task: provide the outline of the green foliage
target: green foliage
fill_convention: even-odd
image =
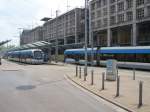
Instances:
[[[0,46],[0,51],[8,50],[17,46],[14,45],[10,45],[6,46],[7,45],[4,45]]]
[[[57,59],[58,57],[58,61],[63,62],[64,60],[64,55],[58,55]],[[51,58],[54,62],[55,60],[55,55],[52,55]]]

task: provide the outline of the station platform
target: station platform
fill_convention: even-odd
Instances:
[[[76,83],[90,91],[94,92],[93,93],[98,95],[104,98],[105,100],[105,98],[110,101],[120,105],[134,112],[149,112],[150,108],[150,99],[149,101],[150,95],[150,72],[146,71],[135,71],[135,80],[133,80],[133,70],[121,69],[118,70],[118,74],[120,77],[120,96],[118,97],[116,97],[116,88],[117,82],[115,81],[106,81],[105,79],[105,88],[104,90],[100,89],[102,88],[102,72],[106,72],[106,68],[98,67],[88,67],[88,70],[87,81],[84,81],[84,66],[81,66],[82,70],[81,75],[81,79],[79,78],[79,74],[78,72],[78,77],[75,77],[75,65],[74,68],[74,72],[72,72],[68,73],[69,78]],[[142,81],[143,83],[143,106],[142,106],[139,108],[138,109],[139,87],[139,82]],[[91,70],[94,70],[94,85],[91,85]]]

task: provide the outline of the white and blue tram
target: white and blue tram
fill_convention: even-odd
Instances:
[[[44,54],[42,50],[38,49],[28,49],[30,50],[25,50],[11,51],[7,52],[7,54],[6,54],[8,59],[14,61],[26,63],[31,64],[42,64],[44,60]]]
[[[119,67],[128,68],[134,68],[132,67],[139,69],[146,69],[150,70],[150,46],[137,46],[135,47],[102,47],[99,49],[95,48],[94,47],[93,52],[91,48],[89,48],[87,49],[88,57],[88,64],[92,64],[90,63],[91,57],[92,52],[94,56],[94,65],[97,65],[99,63],[104,66],[106,66],[106,60],[109,59],[116,59],[118,61],[118,65]],[[64,52],[66,62],[73,63],[84,64],[84,59],[85,49],[83,48],[81,49],[69,49]],[[98,62],[99,61],[101,62]]]

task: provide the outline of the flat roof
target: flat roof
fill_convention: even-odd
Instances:
[[[1,46],[11,41],[12,40],[8,40],[0,42],[0,46]]]

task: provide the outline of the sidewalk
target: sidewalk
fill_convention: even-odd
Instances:
[[[82,81],[84,80],[83,75],[84,75],[83,70],[84,67],[82,66],[82,77],[83,78],[79,79],[79,71],[78,73],[78,77],[75,77],[75,71],[67,75],[71,78],[71,79],[80,85],[89,90],[100,96],[101,96],[124,107],[136,112],[150,112],[150,72],[138,71],[136,71],[136,80],[133,80],[133,71],[131,70],[127,70],[119,69],[119,73],[118,74],[120,77],[120,96],[118,97],[116,97],[116,86],[117,82],[115,81],[106,81],[105,79],[105,89],[103,90],[101,90],[102,86],[102,72],[106,72],[106,68],[101,68],[95,67],[91,68],[91,67],[88,68],[88,72],[87,81]],[[138,109],[139,93],[139,81],[143,81],[143,106],[142,106],[139,108]],[[91,86],[91,69],[95,70],[94,71],[94,84],[95,85]]]
[[[49,65],[53,65],[64,66],[66,64],[62,62],[58,62],[56,63],[55,61],[52,61],[47,63]]]

